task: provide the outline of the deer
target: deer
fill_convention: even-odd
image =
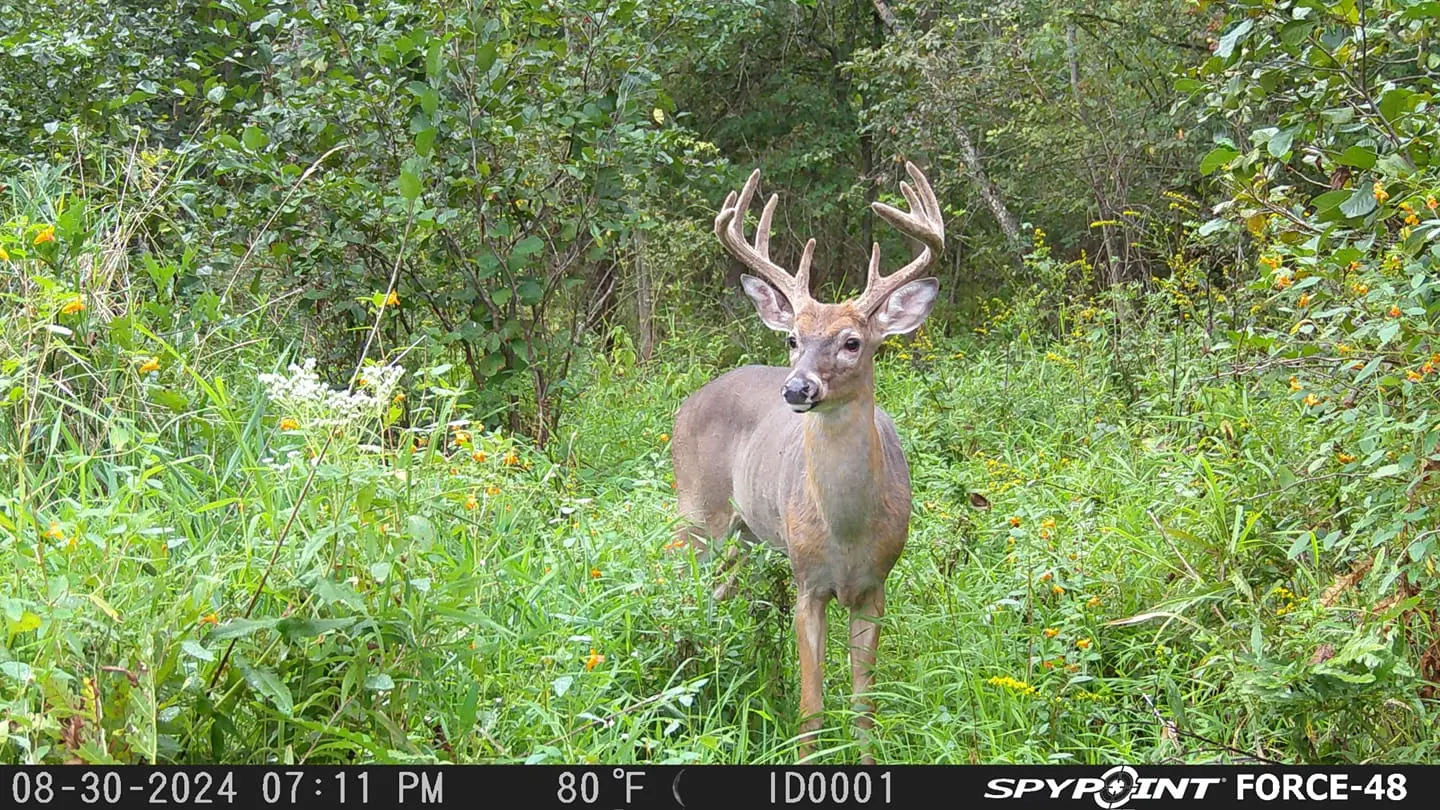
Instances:
[[[761,176],[757,167],[739,192],[730,191],[714,221],[714,231],[726,251],[756,275],[742,274],[741,285],[766,327],[786,335],[790,366],[746,365],[723,374],[688,396],[676,413],[671,443],[679,520],[674,537],[703,560],[711,558],[714,545],[740,535],[720,571],[735,563],[741,548],[765,542],[786,554],[796,591],[793,613],[799,661],[801,731],[798,752],[802,761],[811,755],[822,724],[824,651],[828,604],[835,599],[848,609],[852,689],[864,765],[875,763],[869,747],[875,708],[864,700],[873,682],[887,577],[901,555],[908,536],[912,494],[908,464],[892,419],[875,402],[875,352],[886,336],[909,333],[921,325],[937,300],[938,280],[921,277],[944,250],[944,229],[939,201],[923,173],[910,161],[905,168],[915,186],[900,182],[909,212],[873,201],[874,212],[921,246],[921,252],[902,268],[882,277],[878,241],[871,248],[866,286],[859,296],[837,304],[821,303],[810,296],[809,275],[817,240],[807,240],[794,275],[770,260],[770,229],[779,195],[772,194],[761,213],[753,243],[744,236],[744,218]],[[726,599],[735,579],[715,588],[715,598]]]

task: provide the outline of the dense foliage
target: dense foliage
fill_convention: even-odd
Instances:
[[[891,198],[905,158],[925,166],[946,210],[950,244],[938,270],[947,300],[915,336],[888,344],[880,359],[879,399],[901,427],[917,492],[909,548],[893,576],[877,683],[881,761],[1353,761],[1434,759],[1439,672],[1440,218],[1440,4],[1431,0],[1051,3],[954,0],[321,2],[317,0],[0,2],[0,539],[0,762],[785,761],[794,756],[796,689],[784,560],[754,560],[736,600],[710,600],[711,571],[670,543],[674,512],[666,431],[683,396],[738,362],[781,362],[709,231],[717,203],[757,164],[783,198],[773,249],[783,264],[818,237],[816,295],[835,299],[859,285],[871,240],[898,256],[908,248],[870,215],[869,201]],[[824,761],[855,758],[845,713],[831,700]],[[841,694],[843,639],[834,633],[828,695]]]

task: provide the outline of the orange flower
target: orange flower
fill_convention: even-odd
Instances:
[[[1312,296],[1308,293],[1304,293],[1298,300],[1297,305],[1302,308],[1307,307],[1312,300]]]
[[[1047,518],[1042,520],[1041,527],[1047,529],[1052,529],[1052,530],[1056,528],[1056,521],[1052,518]]]
[[[199,623],[203,625],[207,624],[214,625],[218,624],[218,617],[216,613],[212,612],[205,615],[200,618]]]
[[[1065,671],[1072,673],[1077,672],[1080,668],[1078,664],[1069,664],[1065,666]]]
[[[64,536],[62,528],[58,522],[51,522],[48,527],[43,536],[52,539],[62,539]]]
[[[1352,290],[1355,294],[1363,296],[1369,292],[1369,288],[1367,284],[1361,283],[1352,284]]]
[[[468,495],[464,504],[464,508],[468,510],[473,511],[477,509],[479,505],[478,501],[474,494]]]
[[[1065,589],[1058,585],[1053,585],[1051,591],[1056,595],[1062,595],[1065,593]]]
[[[1053,577],[1052,573],[1046,571],[1040,578],[1040,582],[1045,582],[1051,580]]]
[[[670,437],[667,433],[661,433],[658,438],[659,442],[663,443],[668,442]]]
[[[490,496],[498,496],[501,492],[500,488],[495,485],[491,485],[486,488],[486,494]]]
[[[382,303],[383,306],[398,306],[400,302],[397,293],[393,291],[390,291]]]
[[[1440,207],[1440,203],[1434,195],[1427,196],[1425,204],[1427,208],[1433,211]]]
[[[1426,361],[1421,367],[1421,372],[1427,375],[1434,372],[1435,368],[1435,363]]]
[[[32,243],[35,247],[43,244],[55,242],[55,230],[53,226],[47,225],[40,229],[33,238]]]
[[[160,364],[157,358],[151,358],[139,367],[138,372],[141,374],[146,374],[160,370]]]
[[[1407,369],[1405,373],[1408,380],[1412,382],[1419,382],[1423,380],[1423,375],[1416,371]]]
[[[520,462],[517,454],[513,450],[509,450],[505,454],[502,459],[503,464],[507,466],[515,466]]]
[[[464,430],[458,430],[454,432],[453,441],[457,444],[469,444],[471,441],[471,436],[469,432]]]
[[[1305,406],[1313,407],[1317,405],[1322,401],[1318,396],[1313,393],[1306,395],[1304,402]]]
[[[589,573],[591,578],[600,578],[602,575],[602,571],[597,568],[592,568]]]
[[[282,431],[295,430],[299,428],[299,423],[294,418],[286,417],[281,419],[279,426]]]
[[[1384,203],[1390,196],[1386,191],[1382,182],[1380,181],[1375,181],[1372,188],[1373,195],[1377,202]]]
[[[1414,226],[1419,224],[1419,220],[1417,216],[1412,212],[1411,214],[1407,215],[1404,221],[1406,225]]]
[[[392,403],[397,404],[405,400],[405,394],[402,392],[398,392],[392,399]]]
[[[1297,391],[1302,390],[1303,386],[1300,384],[1296,375],[1292,375],[1289,379],[1289,386],[1292,391]]]
[[[1080,649],[1089,649],[1092,645],[1091,639],[1087,638],[1083,638],[1076,642],[1076,646]]]
[[[71,299],[64,304],[61,309],[61,313],[67,315],[75,314],[86,310],[86,305],[82,299],[78,296]]]
[[[602,654],[598,654],[595,648],[591,648],[589,655],[585,658],[585,667],[587,671],[592,671],[597,666],[605,661],[605,656]]]
[[[1010,526],[1015,527],[1019,527],[1021,524],[1021,518],[1018,516],[1011,516],[1008,521]]]
[[[1053,638],[1057,636],[1059,632],[1058,628],[1045,628],[1043,632],[1046,638]]]
[[[1336,457],[1337,461],[1343,464],[1348,464],[1353,462],[1357,459],[1354,455],[1342,452],[1337,452]]]
[[[1276,276],[1273,287],[1278,290],[1282,290],[1287,288],[1293,284],[1293,278],[1287,274],[1281,274]]]
[[[1397,305],[1392,305],[1387,312],[1387,315],[1392,318],[1398,318],[1403,314],[1401,309]]]
[[[482,451],[477,450],[472,453],[472,460],[478,463],[484,463],[487,459],[487,455]]]
[[[1101,606],[1101,598],[1097,595],[1091,597],[1086,603],[1087,606],[1093,608]]]

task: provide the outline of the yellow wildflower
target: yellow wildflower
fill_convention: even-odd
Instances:
[[[1401,309],[1397,305],[1392,305],[1387,312],[1387,315],[1392,318],[1398,318],[1403,314]]]
[[[585,667],[587,671],[592,671],[597,666],[605,661],[605,656],[602,654],[598,654],[595,648],[591,648],[589,655],[585,658]]]
[[[1434,195],[1428,195],[1425,204],[1427,208],[1433,211],[1440,207],[1440,203]]]
[[[1407,369],[1405,373],[1408,380],[1412,382],[1419,382],[1423,379],[1423,375],[1416,371]]]
[[[1086,603],[1087,606],[1093,608],[1101,606],[1101,598],[1097,595],[1091,597]]]
[[[10,257],[9,253],[0,245],[0,261],[9,261]]]
[[[515,466],[520,462],[517,454],[513,450],[509,450],[505,454],[502,459],[503,464],[507,466]]]
[[[667,433],[661,433],[658,438],[659,442],[663,443],[668,442],[670,437]]]
[[[1321,403],[1321,399],[1313,393],[1306,395],[1304,402],[1305,406],[1313,407]]]
[[[146,374],[160,370],[160,364],[157,358],[151,358],[139,367],[138,372],[141,374]]]
[[[1352,463],[1356,460],[1356,456],[1342,452],[1337,452],[1336,458],[1339,463],[1346,464]]]
[[[1053,594],[1057,595],[1062,595],[1065,593],[1065,589],[1058,585],[1053,585],[1051,590]]]
[[[602,575],[602,571],[597,568],[592,568],[589,573],[591,578],[600,578]]]
[[[1046,638],[1053,638],[1057,636],[1059,632],[1058,628],[1045,628],[1043,632]]]
[[[1361,283],[1352,284],[1352,289],[1355,294],[1363,296],[1369,292],[1369,288],[1367,284]]]
[[[383,306],[398,306],[400,302],[397,292],[390,291],[383,302]]]
[[[62,528],[58,522],[51,522],[43,536],[50,539],[62,539],[64,536]]]
[[[200,618],[199,623],[203,625],[207,624],[214,625],[218,624],[218,615],[214,612],[205,615]]]
[[[53,226],[47,225],[39,230],[33,238],[32,245],[37,246],[44,244],[55,242],[55,234]]]
[[[1008,521],[1010,526],[1015,527],[1019,527],[1021,524],[1021,518],[1018,516],[1011,516]]]
[[[299,424],[297,420],[289,417],[281,418],[280,425],[280,429],[283,431],[295,430],[299,428]]]
[[[1080,649],[1089,649],[1092,645],[1091,639],[1087,638],[1083,638],[1076,642],[1076,646]]]
[[[484,463],[487,459],[487,455],[483,451],[477,450],[472,453],[472,460],[478,463]]]
[[[77,296],[71,299],[64,304],[61,309],[61,313],[67,315],[74,314],[85,310],[86,306],[82,298]]]
[[[1036,694],[1036,688],[1028,683],[1008,676],[998,676],[987,679],[986,683],[990,685],[1000,687],[1023,695],[1030,696]]]
[[[486,487],[486,494],[490,496],[498,496],[501,492],[500,488],[496,485],[491,485]]]
[[[474,494],[468,495],[464,504],[464,508],[467,510],[473,511],[477,509],[479,505],[478,501]]]
[[[1296,375],[1291,375],[1289,379],[1289,384],[1290,390],[1295,391],[1302,390],[1303,386],[1300,384]]]
[[[1307,307],[1313,298],[1309,293],[1304,293],[1298,300],[1297,305],[1302,308]]]
[[[1377,180],[1373,183],[1372,191],[1373,195],[1377,202],[1382,203],[1389,199],[1390,195],[1386,191],[1382,182]]]

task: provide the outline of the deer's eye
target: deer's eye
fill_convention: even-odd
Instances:
[[[854,353],[859,351],[861,347],[861,340],[855,337],[851,337],[845,341],[844,348],[846,351]]]
[[[786,340],[787,346],[791,350],[798,348],[798,341],[794,335],[789,335]]]

